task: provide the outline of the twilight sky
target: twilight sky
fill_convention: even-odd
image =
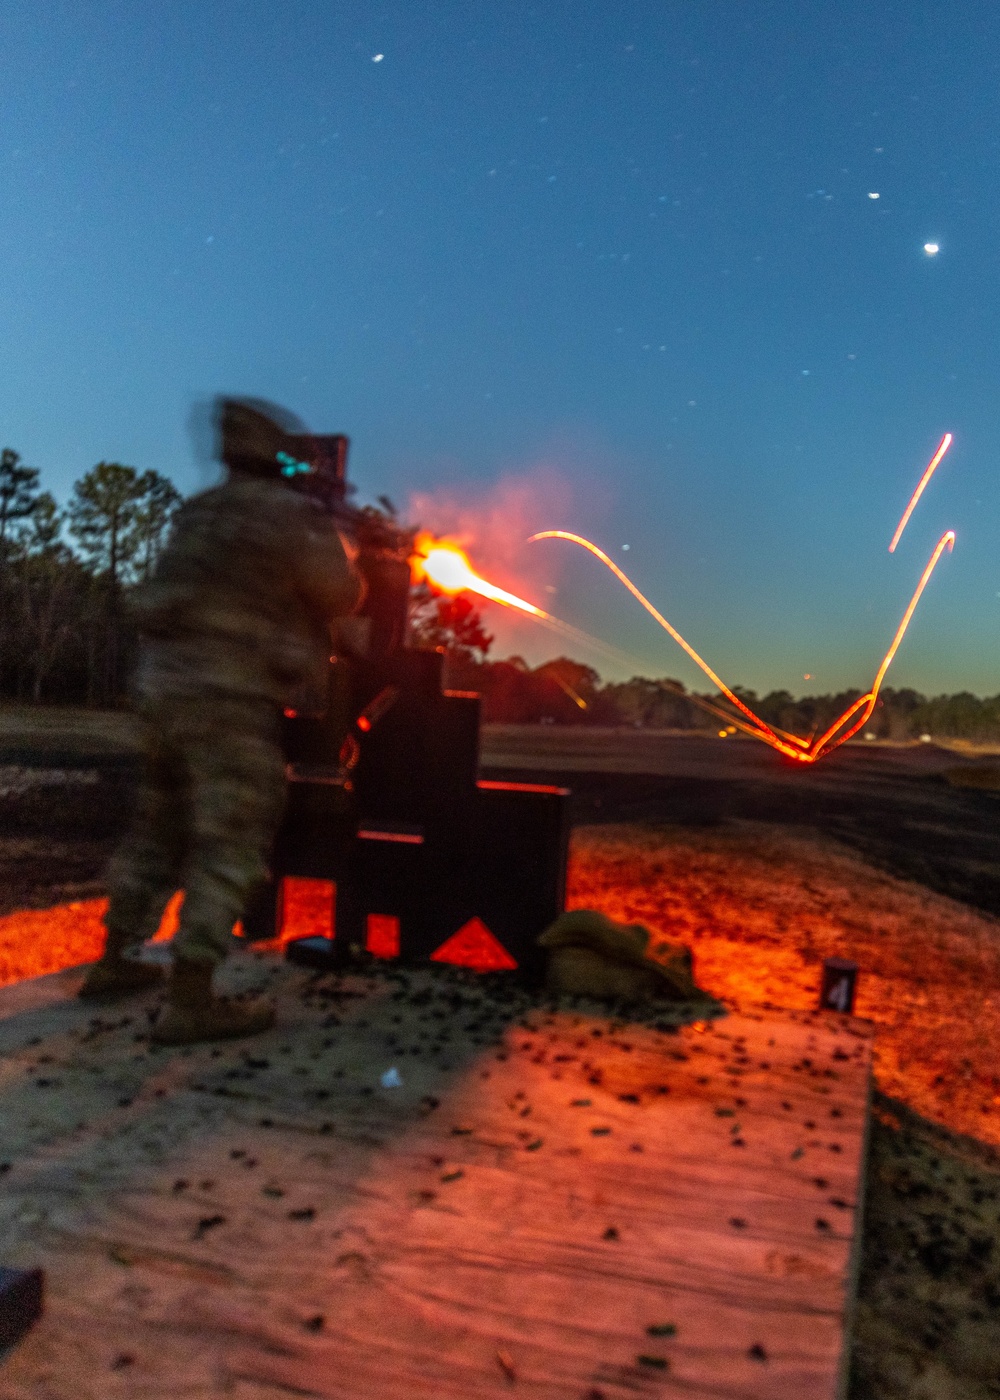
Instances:
[[[483,573],[636,658],[616,665],[487,609],[501,655],[517,649],[535,662],[564,649],[610,676],[640,671],[708,684],[597,562],[566,544],[521,544],[531,530],[560,526],[589,535],[608,550],[727,681],[806,694],[868,684],[938,536],[957,530],[887,680],[927,691],[1000,692],[1000,421],[997,386],[1000,363],[1000,12],[994,0],[934,6],[909,0],[537,0],[340,3],[336,0],[84,0],[7,0],[0,12],[0,445],[13,446],[59,496],[100,458],[163,471],[188,493],[210,480],[187,431],[191,404],[223,389],[287,403],[315,430],[350,433],[352,474],[366,496],[385,491],[425,524],[466,530]],[[892,557],[886,545],[943,431],[956,439]]]

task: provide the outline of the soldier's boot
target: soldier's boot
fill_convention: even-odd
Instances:
[[[274,1023],[275,1015],[272,1005],[259,1001],[243,1004],[214,996],[212,989],[212,977],[215,964],[207,960],[193,960],[177,957],[174,962],[169,981],[167,1008],[152,1029],[151,1040],[160,1045],[176,1045],[241,1037],[258,1033],[269,1028]]]
[[[81,999],[98,1002],[111,1002],[139,992],[148,991],[161,986],[164,981],[164,970],[157,965],[125,957],[122,947],[110,935],[103,956],[91,966],[78,992]]]

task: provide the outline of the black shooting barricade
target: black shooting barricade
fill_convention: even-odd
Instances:
[[[536,938],[564,909],[568,834],[567,789],[538,784],[478,781],[480,696],[443,689],[444,654],[405,646],[410,566],[386,554],[362,561],[369,587],[362,613],[369,634],[365,657],[331,661],[325,712],[286,715],[285,742],[289,779],[286,813],[274,847],[271,883],[245,915],[244,928],[250,939],[271,938],[281,927],[283,881],[297,877],[330,881],[332,938],[315,937],[289,942],[288,957],[320,967],[344,967],[362,949],[392,953],[407,961],[443,960],[517,970],[528,981],[540,980],[545,963]],[[343,467],[346,453],[326,455]]]

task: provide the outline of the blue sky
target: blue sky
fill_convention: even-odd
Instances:
[[[563,545],[520,545],[530,528],[576,528],[606,547],[728,681],[801,693],[867,685],[937,537],[950,526],[959,538],[932,583],[888,680],[930,691],[1000,692],[1000,494],[997,483],[998,284],[1000,17],[995,5],[715,0],[602,3],[235,3],[8,0],[0,15],[0,444],[16,448],[59,496],[100,458],[166,472],[186,492],[206,483],[186,427],[192,403],[219,390],[265,395],[296,410],[313,429],[352,435],[352,473],[364,492],[418,501],[429,523],[483,527],[472,557],[502,583],[628,652],[635,666],[587,656],[607,675],[635,669],[697,683],[698,673],[593,561]],[[915,483],[945,429],[956,441],[892,557],[886,545]],[[490,613],[501,654],[551,655],[553,639]]]

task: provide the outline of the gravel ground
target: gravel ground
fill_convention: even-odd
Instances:
[[[1000,918],[871,865],[844,844],[797,826],[729,818],[711,826],[611,824],[579,828],[574,839],[570,902],[647,923],[692,945],[699,982],[735,1006],[758,1002],[801,1007],[813,1004],[823,956],[852,956],[862,965],[857,1011],[877,1024],[876,1097],[868,1171],[863,1257],[854,1332],[851,1400],[985,1400],[1000,1397],[1000,1086]],[[31,764],[21,761],[0,773],[0,953],[0,982],[87,960],[100,944],[100,873],[129,806],[128,769],[113,764],[72,771],[65,765],[33,780]],[[62,905],[56,914],[10,915]]]
[[[762,1001],[795,1008],[814,1005],[824,956],[848,956],[861,964],[856,1012],[877,1024],[874,1070],[878,1093],[872,1122],[858,1307],[854,1323],[851,1400],[980,1400],[1000,1396],[1000,1066],[994,1053],[1000,1031],[1000,919],[867,865],[857,854],[827,838],[765,823],[735,822],[706,830],[622,825],[584,828],[575,835],[570,902],[603,909],[614,917],[640,920],[692,946],[697,982],[733,1006]]]

